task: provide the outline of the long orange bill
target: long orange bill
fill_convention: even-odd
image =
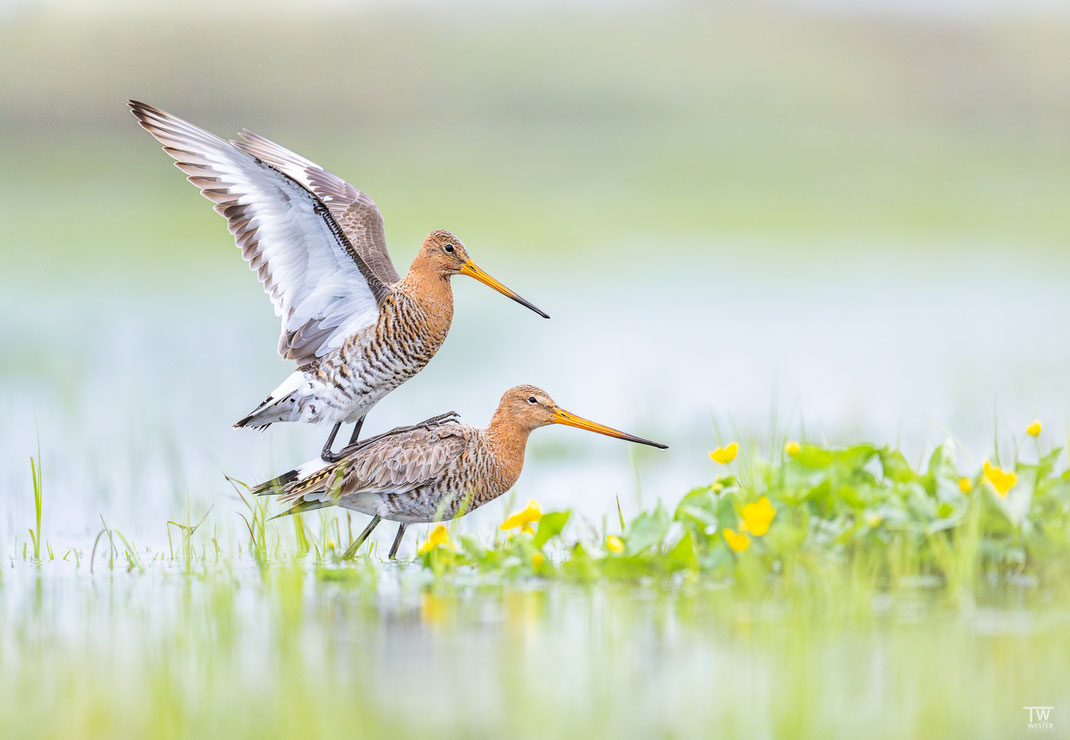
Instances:
[[[535,312],[544,318],[550,319],[550,316],[489,275],[476,265],[470,259],[460,268],[460,273],[472,277]]]
[[[666,445],[622,432],[575,415],[558,408],[553,411],[551,422],[575,427],[599,433],[605,435],[662,449],[668,449]]]

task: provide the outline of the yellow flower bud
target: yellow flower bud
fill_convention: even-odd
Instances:
[[[1043,427],[1039,420],[1034,420],[1027,428],[1026,430],[1029,435],[1035,437],[1039,436],[1041,434]]]
[[[750,539],[745,532],[737,532],[731,528],[725,528],[722,534],[729,548],[735,552],[742,552],[748,548],[750,544]]]
[[[795,441],[790,441],[785,444],[784,451],[785,454],[791,457],[793,457],[799,454],[801,448],[799,443]]]
[[[720,464],[728,464],[734,460],[738,451],[738,442],[733,442],[725,447],[717,449],[710,453],[711,459]]]
[[[983,465],[983,473],[985,478],[1000,497],[1005,498],[1009,492],[1017,483],[1017,474],[1013,471],[1006,471],[999,467],[993,465],[986,459]]]
[[[606,547],[610,552],[619,553],[624,550],[624,543],[622,539],[613,535],[611,535],[606,538]]]
[[[507,530],[517,528],[521,528],[521,532],[534,532],[532,524],[536,523],[542,518],[542,514],[539,504],[535,499],[529,501],[525,509],[510,516],[499,526],[500,530]]]
[[[422,555],[441,545],[447,544],[447,528],[443,525],[437,525],[429,534],[427,541],[418,549],[418,554]]]
[[[777,511],[766,496],[762,496],[757,502],[745,505],[742,510],[743,521],[742,528],[756,536],[762,536],[768,532],[771,522],[775,516]]]

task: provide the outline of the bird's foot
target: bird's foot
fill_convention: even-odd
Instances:
[[[450,411],[429,418],[412,426],[412,429],[428,427],[438,423],[449,423],[458,422],[460,418],[459,412],[454,411]]]
[[[332,460],[323,459],[329,462],[335,462],[369,445],[388,437],[421,429],[429,428],[437,424],[452,423],[459,422],[459,414],[455,411],[451,411],[428,418],[416,424],[394,428],[388,431],[346,446],[337,453],[329,453],[337,459]]]

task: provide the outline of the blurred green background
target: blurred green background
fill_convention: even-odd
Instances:
[[[1070,226],[1069,66],[1065,64],[1070,19],[1053,11],[914,6],[696,3],[467,4],[317,3],[288,8],[272,4],[192,2],[166,8],[132,3],[12,5],[0,15],[0,124],[3,134],[5,248],[21,261],[99,270],[171,260],[169,245],[181,242],[183,259],[215,260],[227,269],[241,267],[220,244],[220,224],[132,127],[122,101],[136,96],[224,135],[246,125],[346,176],[373,195],[386,215],[389,236],[402,265],[429,229],[444,224],[475,241],[563,253],[581,250],[671,260],[678,247],[742,238],[800,248],[854,248],[858,237],[893,239],[901,246],[941,243],[1061,252]]]

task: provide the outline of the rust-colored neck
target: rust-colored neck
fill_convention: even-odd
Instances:
[[[527,441],[532,428],[513,415],[503,405],[498,408],[485,432],[487,443],[496,460],[502,490],[509,490],[519,477],[523,467]]]
[[[453,295],[448,273],[444,272],[421,250],[411,265],[409,271],[399,283],[395,286],[395,290],[403,293],[422,307],[427,316],[428,328],[434,332],[443,334],[448,331],[453,316]]]

